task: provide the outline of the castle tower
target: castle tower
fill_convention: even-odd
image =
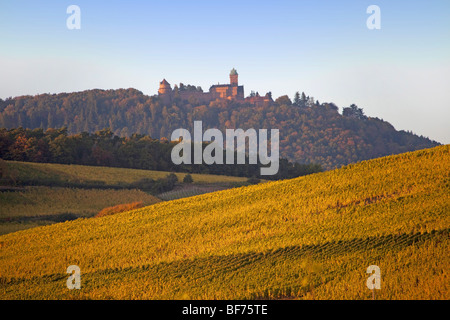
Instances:
[[[237,71],[233,68],[230,73],[230,84],[233,86],[238,86],[238,75]]]
[[[164,79],[160,82],[160,86],[158,92],[161,95],[166,95],[171,93],[172,91],[170,84]]]

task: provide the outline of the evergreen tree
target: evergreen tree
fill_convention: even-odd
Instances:
[[[297,91],[294,96],[294,99],[293,104],[297,106],[301,105],[300,104],[300,95],[298,91]]]

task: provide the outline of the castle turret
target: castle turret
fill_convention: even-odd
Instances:
[[[163,81],[160,82],[160,86],[158,92],[161,95],[166,95],[171,93],[172,91],[171,86],[164,78]]]
[[[238,86],[238,74],[234,67],[230,73],[230,84],[233,86]]]

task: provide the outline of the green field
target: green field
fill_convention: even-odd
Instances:
[[[6,191],[0,192],[0,234],[4,234],[33,227],[71,220],[82,217],[92,217],[103,208],[120,204],[138,201],[143,201],[146,206],[161,201],[153,196],[139,190],[86,189],[68,188],[34,187],[26,187],[22,189],[14,191]]]
[[[22,162],[7,161],[8,175],[13,177],[16,187],[0,186],[0,235],[16,231],[75,219],[81,217],[91,217],[106,207],[138,201],[143,201],[146,206],[160,201],[156,198],[143,191],[133,188],[133,184],[143,179],[157,179],[166,177],[170,172],[119,168]],[[194,182],[191,187],[198,188],[202,190],[209,188],[213,190],[230,188],[236,185],[246,184],[246,178],[199,174],[192,174]],[[162,195],[160,199],[167,200],[195,195],[211,191],[185,191],[181,182],[185,176],[185,173],[176,173],[181,185],[175,191]]]
[[[284,299],[372,299],[372,292],[366,286],[367,266],[378,265],[382,272],[381,289],[376,291],[376,299],[449,299],[450,189],[450,149],[449,145],[367,161],[339,169],[298,178],[227,190],[161,203],[132,211],[99,218],[88,218],[31,229],[0,236],[0,296],[4,299]],[[66,286],[68,265],[79,265],[82,274],[80,290],[69,290]]]
[[[156,179],[165,177],[171,172],[134,169],[92,166],[36,163],[7,161],[9,170],[14,173],[16,179],[24,183],[29,183],[37,185],[41,185],[45,183],[49,185],[60,183],[93,185],[97,184],[107,186],[126,186],[142,179],[147,178]],[[195,184],[212,183],[240,183],[245,182],[247,178],[216,175],[200,174],[191,174]],[[181,182],[185,176],[185,173],[175,173]]]

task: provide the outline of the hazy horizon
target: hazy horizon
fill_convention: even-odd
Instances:
[[[252,90],[262,95],[271,90],[274,98],[287,94],[292,99],[296,91],[303,92],[321,102],[333,102],[341,109],[353,103],[361,107],[368,116],[381,118],[391,123],[398,130],[407,130],[445,144],[450,143],[449,108],[450,95],[448,75],[450,71],[450,3],[446,1],[374,1],[318,1],[231,1],[218,3],[206,1],[186,2],[179,1],[163,2],[126,1],[102,2],[3,1],[0,5],[0,98],[47,93],[73,92],[94,89],[135,88],[148,95],[156,95],[159,83],[164,78],[173,85],[180,83],[198,85],[206,92],[212,84],[227,83],[230,70],[236,68],[247,97]],[[381,30],[370,30],[366,27],[367,7],[374,4],[381,8]],[[73,4],[81,8],[81,30],[70,30],[66,27],[67,7]]]

